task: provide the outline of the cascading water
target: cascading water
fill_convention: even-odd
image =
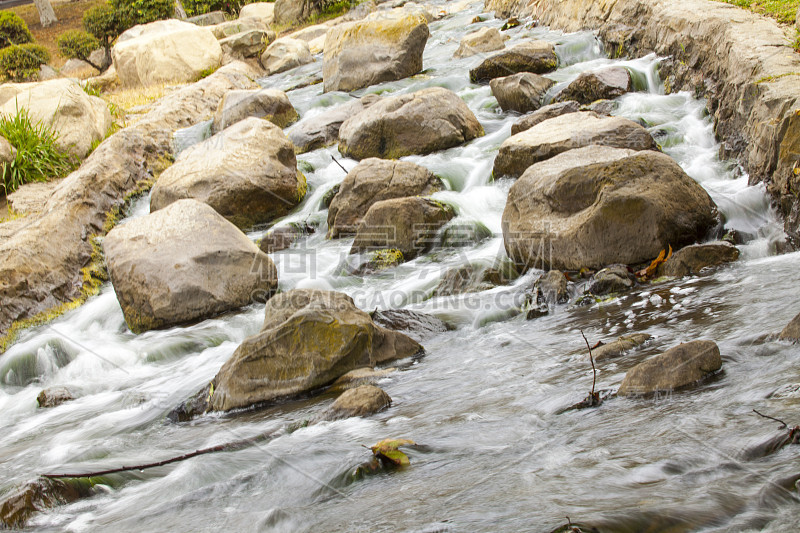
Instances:
[[[746,237],[740,261],[699,276],[653,285],[588,307],[558,306],[551,315],[529,322],[519,313],[517,296],[540,272],[530,272],[509,285],[475,294],[441,297],[432,294],[446,270],[469,263],[494,264],[504,259],[500,220],[511,181],[491,179],[492,159],[518,117],[501,112],[488,87],[469,84],[468,72],[481,58],[452,59],[461,36],[482,26],[501,26],[499,19],[469,24],[482,9],[476,5],[432,24],[421,75],[355,92],[407,93],[431,86],[445,86],[461,95],[485,128],[486,135],[466,145],[425,156],[405,157],[443,177],[449,189],[433,196],[456,207],[458,223],[483,225],[493,235],[468,247],[442,247],[391,270],[365,277],[344,274],[351,240],[326,240],[325,193],[344,178],[335,146],[298,156],[310,187],[305,201],[278,225],[302,222],[318,226],[317,232],[288,250],[274,254],[282,291],[298,287],[330,288],[351,294],[362,309],[405,307],[435,314],[458,328],[425,341],[426,356],[383,378],[379,383],[395,401],[390,409],[372,417],[321,423],[240,451],[209,455],[166,467],[108,477],[109,489],[93,497],[36,515],[28,525],[47,531],[233,530],[240,531],[547,531],[566,521],[612,520],[618,531],[664,530],[668,524],[685,524],[675,530],[791,530],[800,520],[796,497],[773,482],[797,473],[791,447],[757,461],[743,461],[741,451],[775,434],[775,425],[750,414],[753,407],[795,422],[800,383],[794,362],[798,348],[764,337],[781,329],[796,313],[795,255],[772,255],[783,233],[762,186],[751,186],[731,162],[719,161],[712,123],[701,102],[687,93],[664,95],[657,74],[658,57],[611,61],[591,33],[562,34],[543,28],[512,28],[510,44],[533,37],[554,42],[563,67],[550,75],[557,83],[549,97],[583,71],[616,64],[632,70],[640,91],[619,98],[615,114],[645,123],[664,150],[709,192],[732,228]],[[180,424],[166,423],[165,414],[208,382],[243,339],[257,331],[263,319],[263,304],[193,325],[135,335],[127,329],[111,285],[83,306],[48,325],[29,330],[0,359],[0,455],[4,474],[0,490],[11,489],[41,473],[89,470],[148,462],[270,431],[313,416],[329,405],[330,395],[227,416],[213,415]],[[715,340],[722,350],[724,374],[696,390],[644,400],[612,399],[596,410],[560,412],[587,394],[592,377],[579,329],[594,341],[645,330],[655,340],[632,355],[599,364],[598,387],[616,388],[629,367],[680,342],[702,338]],[[427,446],[411,453],[411,468],[346,484],[347,473],[367,457],[361,445],[403,435]],[[289,91],[288,96],[303,118],[352,99],[346,94],[323,94],[320,84]],[[51,409],[35,408],[39,390],[65,384],[78,391],[80,398]],[[286,88],[321,70],[321,60],[263,81],[265,86]],[[182,148],[209,134],[205,123],[180,136]],[[147,198],[136,203],[130,217],[148,213]],[[340,160],[349,170],[356,162]]]

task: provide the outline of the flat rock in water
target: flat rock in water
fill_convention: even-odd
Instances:
[[[37,403],[39,408],[50,408],[55,407],[64,403],[75,399],[75,394],[71,389],[61,386],[56,387],[52,387],[42,390],[37,397]]]
[[[176,201],[163,209],[142,217],[133,219],[111,230],[104,239],[103,245],[110,278],[129,328],[135,333],[172,326],[210,317],[267,298],[277,287],[277,271],[271,259],[259,250],[241,231],[206,204],[190,199]]]
[[[530,72],[536,74],[542,74],[556,70],[558,66],[558,60],[552,44],[542,40],[534,40],[521,43],[510,48],[497,53],[487,58],[478,66],[470,70],[470,81],[474,83],[487,82],[492,79],[507,76],[521,72]]]
[[[386,97],[343,123],[339,133],[339,150],[343,155],[359,160],[371,157],[394,159],[413,154],[422,155],[460,145],[484,134],[484,130],[473,113],[462,99],[450,90],[439,87],[432,87],[409,94]]]
[[[660,265],[657,272],[659,276],[680,277],[700,272],[704,268],[718,266],[725,263],[736,261],[740,254],[739,250],[733,245],[725,241],[718,241],[704,244],[689,245],[675,252],[667,261]]]
[[[445,332],[450,330],[451,328],[447,323],[432,315],[404,309],[392,309],[394,310],[375,311],[372,315],[374,322],[379,325],[388,329],[402,332],[418,341],[421,341],[436,334]]]
[[[522,117],[512,126],[511,134],[515,135],[531,128],[542,122],[565,114],[578,112],[580,109],[580,103],[573,101],[553,103],[542,107],[537,110]]]
[[[371,252],[381,250],[399,250],[406,261],[413,259],[431,248],[434,244],[437,231],[455,216],[453,209],[446,205],[421,197],[408,197],[404,198],[378,201],[370,207],[357,229],[355,239],[350,251],[351,254]]]
[[[342,182],[338,192],[330,202],[328,214],[328,238],[334,238],[355,234],[359,224],[372,206],[376,203],[383,200],[416,196],[426,196],[443,189],[442,181],[427,169],[411,162],[369,158],[363,160],[350,171]]]
[[[555,82],[547,78],[528,72],[523,72],[504,77],[492,79],[490,85],[493,94],[497,100],[503,111],[515,111],[521,113],[525,113],[539,109],[545,93]]]
[[[712,375],[721,369],[722,363],[719,348],[713,341],[702,340],[688,342],[674,347],[659,355],[640,363],[628,371],[618,391],[619,396],[631,396],[673,391],[692,385]]]
[[[386,329],[374,323],[368,314],[358,309],[348,295],[332,291],[296,289],[275,296],[268,301],[265,310],[265,321],[259,333],[246,339],[222,367],[209,386],[180,408],[183,419],[209,410],[224,411],[261,404],[310,392],[329,384],[353,369],[412,356],[423,350],[419,344],[404,334]]]
[[[620,337],[614,341],[592,349],[592,355],[595,361],[599,361],[621,356],[626,352],[631,350],[643,344],[649,340],[651,336],[647,334],[637,333]]]
[[[255,90],[236,90],[228,92],[221,101],[214,117],[213,132],[217,133],[240,121],[250,117],[261,118],[273,123],[280,128],[284,128],[297,120],[299,115],[290,102],[285,92],[275,89],[259,89]]]
[[[577,101],[582,104],[590,104],[598,100],[611,100],[631,91],[633,87],[631,76],[628,70],[622,67],[611,67],[595,72],[585,72],[581,74],[555,97],[555,101]]]
[[[331,386],[329,390],[334,391],[341,391],[365,385],[373,385],[379,380],[397,371],[395,367],[385,368],[374,368],[364,367],[355,369],[339,377]],[[376,320],[376,324],[380,323]]]
[[[162,173],[151,193],[150,205],[153,212],[163,208],[180,199],[189,198],[204,202],[239,227],[245,229],[257,224],[270,222],[287,214],[302,201],[307,190],[305,176],[297,170],[296,157],[293,146],[279,127],[264,119],[251,117],[242,120],[207,139],[181,152],[174,164]]]
[[[542,122],[507,139],[502,144],[494,162],[493,175],[497,178],[505,176],[518,177],[530,166],[538,162],[546,160],[566,151],[587,146],[596,145],[637,150],[657,150],[657,145],[645,128],[635,122],[619,117],[604,117],[592,112],[578,112],[565,114]]]
[[[474,32],[467,34],[461,39],[459,47],[454,54],[454,58],[461,58],[471,56],[476,54],[496,51],[505,48],[505,41],[509,39],[509,36],[502,34],[497,28],[485,27]]]
[[[639,264],[650,260],[670,245],[676,247],[700,240],[718,224],[718,211],[708,193],[671,158],[659,152],[627,150],[595,145],[568,151],[529,167],[510,189],[502,223],[505,246],[509,257],[523,269],[531,268],[573,270],[584,268],[597,269],[610,264]]]
[[[633,273],[629,271],[627,266],[618,264],[606,267],[596,273],[593,278],[589,286],[589,292],[597,296],[602,296],[626,291],[631,289],[635,284],[635,277]]]
[[[340,127],[345,121],[361,112],[380,99],[380,95],[368,94],[359,99],[325,110],[325,112],[301,121],[290,129],[287,134],[294,145],[296,153],[303,153],[330,145],[338,142]]]
[[[344,418],[356,416],[368,416],[383,410],[391,404],[392,400],[382,389],[373,385],[364,385],[347,390],[339,396],[329,409],[326,418],[331,419]]]

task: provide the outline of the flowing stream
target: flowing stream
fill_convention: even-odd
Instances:
[[[501,111],[488,87],[469,84],[468,72],[482,57],[451,58],[462,36],[483,26],[501,27],[502,19],[469,24],[483,7],[476,5],[432,23],[421,75],[355,92],[406,93],[432,86],[448,87],[468,102],[487,134],[464,146],[429,155],[403,158],[427,167],[446,181],[448,188],[434,197],[457,207],[457,223],[481,223],[494,235],[469,247],[441,247],[389,271],[361,278],[345,274],[351,240],[326,241],[326,210],[320,206],[323,195],[344,177],[335,146],[297,156],[310,184],[305,202],[277,225],[301,222],[318,226],[317,232],[288,250],[274,254],[282,290],[300,287],[335,289],[350,294],[362,309],[408,308],[435,314],[457,328],[425,340],[426,357],[401,365],[378,383],[393,399],[393,406],[375,416],[316,424],[243,450],[206,455],[173,465],[110,477],[99,495],[35,515],[28,526],[45,531],[322,531],[327,532],[548,531],[567,521],[611,521],[617,531],[667,531],[745,531],[791,531],[800,521],[797,493],[781,489],[774,481],[800,473],[798,447],[791,446],[763,459],[744,461],[742,451],[777,434],[777,424],[751,414],[753,407],[797,425],[800,396],[799,348],[766,336],[779,331],[798,311],[797,254],[775,255],[775,244],[784,234],[762,186],[751,186],[734,163],[720,160],[705,104],[688,93],[665,95],[657,74],[658,57],[608,60],[591,32],[568,34],[521,26],[508,31],[509,44],[534,37],[554,42],[563,67],[550,75],[557,83],[550,96],[583,71],[614,64],[631,69],[639,91],[620,98],[616,114],[645,123],[664,150],[710,193],[732,228],[747,237],[739,262],[694,277],[643,287],[617,298],[588,306],[560,305],[547,317],[527,322],[514,303],[541,272],[529,272],[509,285],[474,294],[433,298],[434,288],[448,269],[469,263],[493,264],[504,259],[500,222],[511,180],[491,180],[492,159],[518,117]],[[110,283],[86,304],[51,323],[28,331],[0,359],[0,491],[10,490],[42,473],[88,471],[145,463],[278,429],[321,413],[335,397],[331,394],[233,415],[203,416],[189,423],[168,423],[165,414],[209,381],[244,338],[257,332],[263,320],[263,304],[191,325],[134,335],[128,329]],[[682,341],[711,338],[721,346],[724,373],[694,390],[646,399],[613,398],[596,409],[560,413],[587,395],[593,378],[580,330],[593,342],[644,331],[655,337],[647,346],[624,357],[598,363],[598,388],[617,388],[629,367]],[[371,455],[362,447],[389,437],[409,437],[426,447],[410,451],[411,467],[350,482],[347,474]],[[353,98],[343,93],[323,94],[321,83],[287,93],[302,118],[314,115]],[[79,390],[80,398],[51,409],[36,409],[36,395],[44,388],[61,385]],[[321,57],[314,63],[261,81],[265,87],[288,87],[321,69]],[[130,217],[148,213],[147,197],[133,207]],[[341,163],[350,170],[357,162],[342,158]]]

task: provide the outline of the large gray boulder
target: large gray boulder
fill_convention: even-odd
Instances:
[[[578,112],[580,109],[580,104],[575,101],[553,103],[542,107],[535,111],[520,118],[516,123],[512,125],[511,134],[513,135],[529,129],[546,120],[570,113]]]
[[[429,170],[413,163],[400,161],[369,158],[362,161],[349,172],[341,184],[340,189],[331,202],[328,213],[328,238],[334,238],[353,233],[372,205],[383,200],[413,196],[426,196],[442,189],[442,182]]]
[[[356,115],[379,100],[380,96],[373,94],[368,94],[361,98],[326,110],[322,113],[302,120],[288,131],[287,135],[294,145],[297,153],[303,153],[336,143],[339,139],[339,131],[342,124],[348,119]]]
[[[268,75],[277,74],[308,63],[312,63],[313,59],[307,42],[301,40],[288,37],[284,37],[278,39],[271,43],[263,53],[260,58],[261,65],[266,71]]]
[[[393,159],[412,154],[425,154],[459,145],[483,135],[484,131],[478,120],[461,98],[450,90],[439,87],[432,87],[412,93],[385,98],[343,123],[340,129],[339,151],[344,155],[358,160],[370,157]]]
[[[658,147],[647,130],[635,122],[619,117],[605,117],[589,111],[562,115],[542,122],[531,128],[510,137],[503,142],[495,159],[493,171],[495,178],[505,176],[518,177],[531,165],[572,149],[593,145],[640,150],[654,150]]]
[[[485,27],[463,36],[460,42],[459,47],[454,54],[454,57],[459,58],[468,57],[476,54],[496,51],[505,48],[505,41],[510,37],[501,33],[497,28],[489,27]]]
[[[421,13],[402,10],[372,14],[360,21],[336,25],[328,31],[325,39],[323,71],[324,91],[351,91],[383,82],[402,79],[416,74],[422,70],[422,56],[429,34],[427,21]]]
[[[129,328],[136,333],[168,327],[206,318],[267,298],[277,286],[277,272],[271,259],[260,251],[242,232],[207,205],[190,199],[177,201],[164,209],[140,218],[133,219],[113,229],[105,238],[103,244],[109,275]]]
[[[537,74],[542,74],[556,70],[558,66],[558,60],[552,44],[542,40],[533,40],[524,42],[497,53],[487,58],[478,66],[470,70],[470,81],[474,83],[485,82],[495,78],[507,76],[521,72],[529,72]]]
[[[635,264],[649,261],[670,245],[676,249],[701,239],[719,222],[716,206],[704,189],[684,172],[674,160],[660,152],[628,150],[601,146],[591,146],[569,151],[530,167],[511,188],[502,219],[505,247],[510,258],[523,267],[556,268],[564,270],[595,269],[614,263]]]
[[[247,118],[208,139],[181,152],[174,164],[162,173],[152,190],[150,204],[152,211],[157,211],[182,198],[193,198],[209,205],[226,218],[241,228],[248,228],[256,224],[269,222],[286,214],[302,201],[307,189],[305,177],[297,169],[294,148],[278,126],[259,118]]]
[[[340,292],[296,289],[275,296],[267,302],[264,323],[259,333],[246,339],[222,367],[212,382],[207,408],[217,411],[226,411],[294,396],[315,390],[330,383],[351,370],[412,356],[422,351],[422,347],[406,335],[377,326],[367,313],[357,308],[350,297]]]
[[[608,99],[610,100],[619,97],[633,89],[632,79],[629,71],[622,67],[611,67],[595,72],[585,72],[580,75],[556,96],[555,101],[577,101],[582,104],[590,104],[598,100]]]
[[[491,90],[503,111],[513,111],[524,113],[537,110],[541,107],[543,97],[549,88],[553,86],[555,82],[547,78],[528,72],[523,72],[504,77],[492,79],[490,83]]]
[[[659,355],[640,363],[628,371],[618,391],[619,396],[631,396],[673,391],[687,387],[707,378],[720,370],[722,363],[719,348],[713,341],[702,340],[684,343],[674,347]]]
[[[246,18],[244,19],[238,19],[227,21],[208,27],[217,39],[222,40],[237,35],[254,30],[266,32],[270,31],[266,23],[259,19],[255,18]]]
[[[381,250],[396,250],[401,252],[403,260],[411,260],[431,248],[434,243],[434,238],[438,230],[455,216],[452,208],[429,199],[418,197],[407,197],[376,202],[367,212],[358,228],[350,253],[364,253]]]
[[[306,20],[314,14],[318,13],[322,5],[322,2],[309,2],[305,0],[276,0],[274,3],[273,15],[275,23],[282,25],[294,26]]]
[[[232,35],[218,41],[223,51],[224,61],[241,60],[259,57],[270,43],[275,40],[276,34],[271,30],[266,30],[254,29]]]
[[[255,90],[237,90],[231,91],[225,95],[219,105],[214,117],[213,128],[214,133],[219,132],[246,118],[253,117],[265,119],[279,127],[284,128],[296,121],[299,115],[290,102],[285,92],[275,89],[257,89]]]

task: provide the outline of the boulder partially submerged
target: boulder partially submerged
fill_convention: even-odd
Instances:
[[[569,151],[530,167],[511,188],[502,220],[505,247],[510,258],[523,268],[598,269],[610,264],[637,264],[649,261],[670,246],[676,249],[703,239],[718,223],[719,217],[716,206],[705,190],[684,172],[674,160],[660,152],[630,150],[600,146],[590,146]]]
[[[524,42],[497,53],[487,58],[478,66],[470,70],[470,79],[473,83],[486,82],[492,79],[507,76],[521,72],[529,72],[537,74],[542,74],[556,70],[558,66],[558,60],[552,44],[542,40],[533,40]]]
[[[556,83],[552,80],[529,72],[523,72],[504,77],[492,79],[490,85],[493,94],[504,111],[515,111],[521,113],[525,113],[539,109],[543,98],[548,89]]]
[[[460,145],[484,134],[482,126],[463,100],[450,90],[439,87],[432,87],[412,93],[384,98],[343,123],[340,129],[339,151],[344,155],[359,160],[371,157],[393,159],[412,154],[422,155]]]
[[[367,313],[358,309],[350,297],[342,293],[331,291],[296,289],[275,296],[266,303],[264,323],[259,333],[246,339],[223,366],[209,385],[172,414],[174,419],[186,419],[207,411],[225,411],[262,404],[311,392],[331,383],[351,370],[412,356],[421,352],[422,348],[418,343],[405,335],[376,325]]]
[[[555,101],[577,101],[582,104],[590,104],[598,100],[611,99],[619,97],[633,89],[632,79],[629,71],[622,67],[611,67],[594,72],[585,72],[580,75],[556,96]]]
[[[103,243],[110,278],[129,328],[136,333],[177,325],[210,317],[269,297],[277,285],[277,271],[271,259],[257,248],[242,232],[207,205],[191,199],[183,199],[147,216],[133,219],[109,232]]]
[[[305,118],[289,130],[287,134],[294,145],[296,153],[303,153],[334,144],[339,141],[339,133],[341,125],[348,119],[358,114],[376,102],[380,100],[380,96],[373,94],[368,94],[359,99],[348,102],[325,110],[325,112],[309,118]]]
[[[297,169],[294,148],[280,128],[264,119],[250,117],[240,121],[212,137],[181,152],[175,163],[162,173],[152,191],[150,203],[152,211],[157,211],[182,198],[193,198],[209,205],[226,218],[241,228],[248,228],[256,224],[268,222],[285,215],[302,201],[307,189],[305,177]]]
[[[251,117],[262,118],[271,122],[280,128],[284,128],[297,120],[299,115],[290,102],[285,92],[275,89],[258,89],[254,90],[237,90],[231,91],[224,96],[214,116],[213,131],[217,133],[242,120]]]
[[[501,33],[497,28],[489,27],[485,27],[463,36],[460,42],[459,47],[454,54],[454,57],[459,58],[467,57],[481,53],[493,52],[505,48],[505,41],[510,37]]]
[[[697,383],[713,375],[721,369],[722,362],[718,346],[713,341],[701,340],[684,343],[674,347],[659,355],[640,363],[628,371],[618,391],[618,395],[625,396],[645,395],[660,392],[669,392],[687,387]]]

